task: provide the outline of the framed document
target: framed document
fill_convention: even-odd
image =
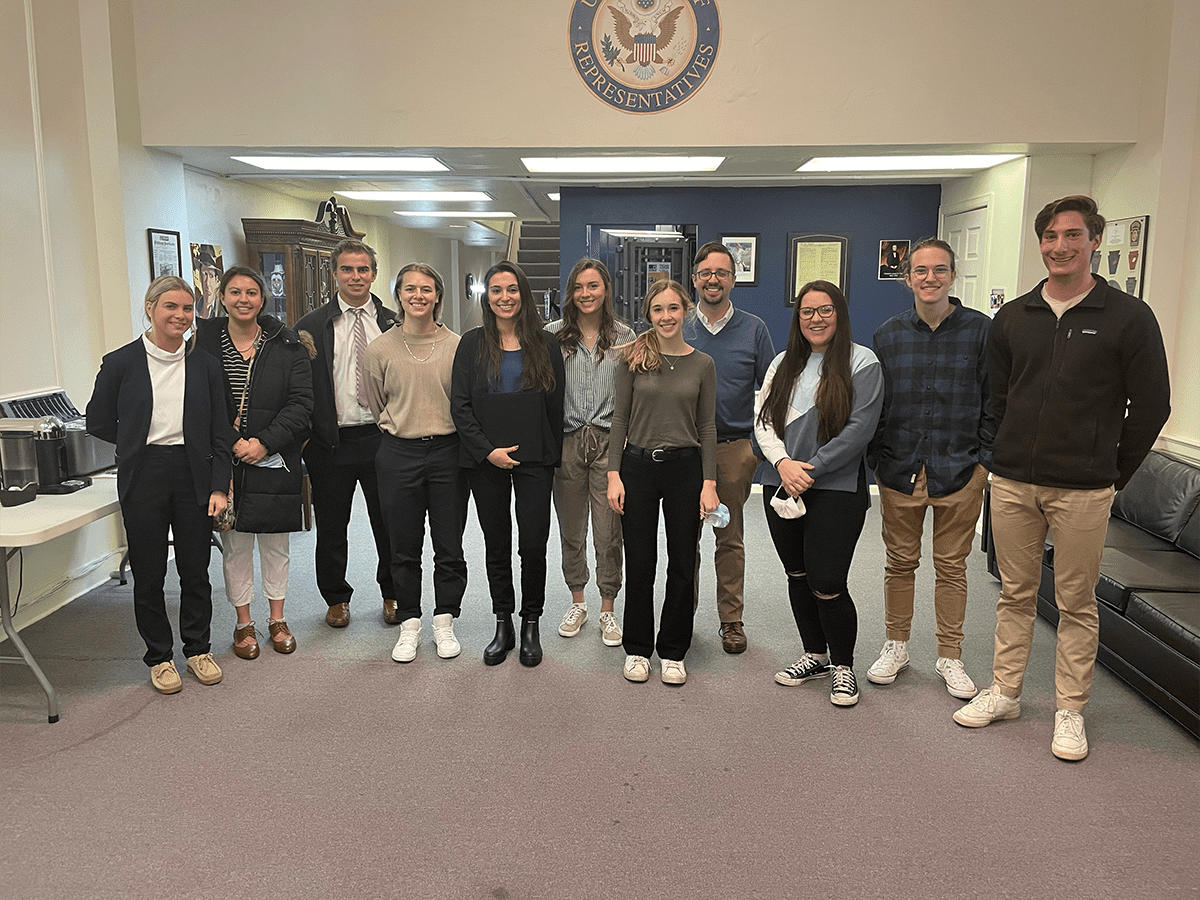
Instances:
[[[148,228],[147,232],[150,258],[150,276],[152,280],[163,275],[171,275],[182,277],[181,239],[180,232]]]
[[[792,306],[800,288],[809,281],[820,280],[831,282],[845,293],[847,289],[847,280],[849,249],[849,235],[827,234],[788,233],[787,281],[785,287],[785,305]]]
[[[721,243],[725,245],[733,261],[735,285],[758,286],[757,264],[758,246],[760,234],[755,234],[721,234],[720,239]]]

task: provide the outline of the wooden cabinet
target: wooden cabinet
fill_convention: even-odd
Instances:
[[[321,222],[293,219],[242,218],[242,222],[252,265],[263,273],[268,288],[263,310],[290,326],[307,313],[329,301],[333,295],[334,287],[332,274],[331,251],[345,236],[332,234]]]

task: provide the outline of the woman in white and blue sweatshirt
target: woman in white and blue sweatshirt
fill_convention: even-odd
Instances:
[[[859,696],[852,665],[858,618],[847,584],[848,573],[869,505],[864,458],[883,406],[883,374],[878,360],[870,349],[854,343],[846,298],[838,287],[824,280],[804,284],[796,298],[787,349],[772,361],[755,405],[755,436],[765,457],[775,468],[764,476],[763,500],[769,529],[787,576],[791,606],[806,653],[793,665],[775,675],[776,681],[789,686],[832,675],[831,703],[841,706],[854,706]],[[803,515],[783,518],[771,502],[798,499]]]

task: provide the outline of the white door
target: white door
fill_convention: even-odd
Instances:
[[[988,208],[984,206],[945,217],[943,224],[944,239],[955,250],[957,275],[951,294],[962,301],[965,306],[988,312],[989,294],[985,288],[986,270],[986,229]]]

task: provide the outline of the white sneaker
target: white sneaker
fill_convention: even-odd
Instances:
[[[971,678],[966,674],[963,664],[960,659],[955,659],[939,657],[935,665],[935,670],[945,683],[949,694],[960,699],[972,699],[979,690]]]
[[[1055,716],[1055,725],[1051,748],[1053,754],[1060,759],[1071,761],[1081,760],[1088,755],[1089,749],[1082,714],[1071,710],[1058,709]]]
[[[605,645],[611,647],[621,646],[623,638],[623,633],[614,612],[610,611],[601,612],[599,620],[602,640]]]
[[[875,684],[890,684],[894,682],[898,673],[908,667],[910,661],[906,641],[887,640],[883,646],[881,653],[876,662],[872,664],[867,673],[867,680]]]
[[[983,727],[997,720],[1016,719],[1020,713],[1020,699],[1012,699],[1002,694],[994,684],[975,695],[974,699],[953,714],[953,718],[957,723],[966,727]]]
[[[686,683],[687,677],[683,662],[663,659],[662,661],[661,679],[664,684],[681,685]]]
[[[637,655],[627,655],[623,668],[622,673],[625,679],[632,682],[640,683],[648,681],[650,667],[648,658]]]
[[[413,661],[416,657],[421,627],[420,619],[415,617],[404,620],[401,624],[401,634],[392,652],[392,657],[396,662],[405,663]]]
[[[576,636],[587,619],[587,609],[585,604],[572,604],[565,614],[557,632],[562,636],[568,638]]]
[[[461,652],[461,646],[455,635],[453,626],[454,618],[452,614],[446,613],[433,616],[433,629],[437,650],[437,654],[440,658],[447,659],[457,657]]]

